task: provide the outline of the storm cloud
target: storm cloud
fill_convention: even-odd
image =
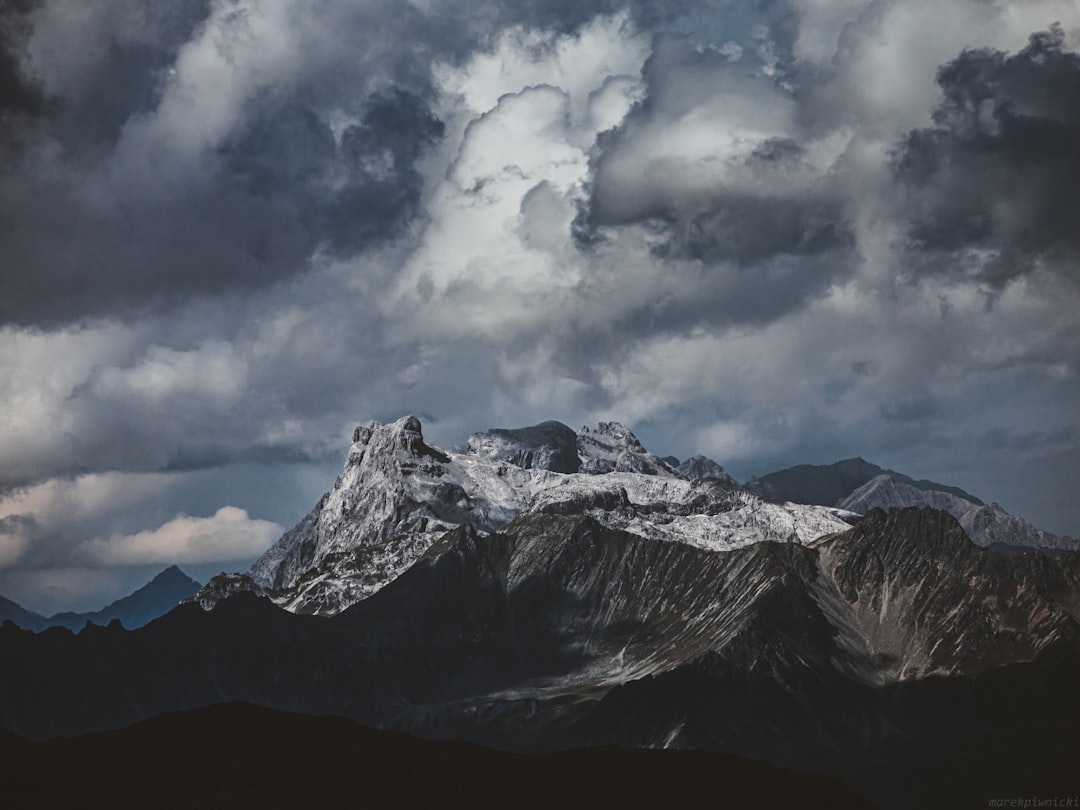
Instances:
[[[944,98],[934,113],[934,127],[915,130],[907,136],[896,154],[895,173],[913,199],[911,238],[917,250],[944,255],[947,267],[966,268],[965,255],[981,251],[973,275],[998,288],[1042,262],[1076,281],[1080,246],[1080,55],[1066,49],[1064,30],[1059,25],[1032,35],[1028,46],[1013,55],[990,49],[967,50],[939,70],[938,79]]]
[[[624,420],[658,454],[710,454],[742,479],[793,463],[824,463],[851,456],[965,488],[1057,533],[1080,534],[1080,513],[1067,484],[1080,473],[1078,274],[1080,187],[1080,12],[1070,0],[895,2],[889,0],[479,3],[327,0],[316,12],[286,0],[194,0],[165,4],[110,0],[89,4],[20,0],[0,10],[0,594],[42,610],[99,607],[171,554],[189,565],[244,565],[271,533],[298,520],[333,479],[354,424],[417,413],[430,440],[453,447],[474,430],[542,421]]]

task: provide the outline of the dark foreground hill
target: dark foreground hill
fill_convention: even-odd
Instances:
[[[162,715],[122,730],[39,743],[0,745],[5,773],[2,791],[5,808],[256,808],[417,807],[512,808],[691,807],[794,807],[864,808],[872,806],[830,777],[792,773],[766,763],[700,751],[649,751],[604,747],[536,755],[518,755],[460,742],[429,741],[403,734],[370,729],[343,718],[303,716],[237,703]]]

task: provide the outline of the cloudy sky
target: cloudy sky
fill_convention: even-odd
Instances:
[[[658,454],[709,454],[741,479],[799,462],[826,463],[855,454],[908,473],[961,486],[1053,532],[1080,535],[1080,8],[1074,0],[677,0],[326,0],[10,1],[0,4],[0,593],[38,611],[97,608],[174,562],[200,577],[245,565],[312,507],[339,469],[353,425],[416,412],[430,441],[453,448],[475,430],[557,418],[575,427],[607,418],[625,422]]]

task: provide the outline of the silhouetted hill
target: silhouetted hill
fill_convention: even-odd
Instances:
[[[179,808],[447,807],[508,808],[688,807],[693,806],[862,808],[871,806],[833,778],[788,772],[776,766],[732,756],[696,751],[633,750],[604,747],[536,755],[516,755],[462,742],[434,742],[394,732],[374,730],[342,718],[303,716],[237,703],[162,715],[125,729],[75,738],[0,748],[4,769],[4,808],[92,807]]]

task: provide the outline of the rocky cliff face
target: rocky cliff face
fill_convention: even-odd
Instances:
[[[489,532],[505,524],[524,508],[532,491],[555,473],[540,469],[528,470],[490,457],[452,454],[424,443],[420,421],[410,415],[388,425],[374,424],[356,429],[344,468],[333,488],[300,523],[278,541],[253,566],[250,577],[261,586],[277,591],[282,605],[296,612],[335,613],[375,592],[406,569],[446,531],[465,524]]]
[[[471,436],[465,453],[454,453],[426,444],[419,421],[410,415],[388,425],[374,424],[356,429],[342,475],[314,509],[255,563],[250,574],[254,583],[272,593],[276,602],[294,612],[333,614],[373,594],[400,575],[448,531],[465,525],[483,534],[498,530],[520,514],[587,515],[609,528],[713,550],[735,548],[761,541],[804,542],[845,527],[843,511],[814,506],[769,504],[725,479],[714,477],[690,481],[645,448],[629,429],[613,421],[575,435],[556,421],[517,430],[495,430]],[[213,589],[208,587],[199,604],[214,605]]]
[[[494,429],[470,436],[467,443],[467,454],[504,462],[526,469],[541,469],[561,473],[577,473],[582,465],[578,455],[577,436],[571,428],[557,421],[547,421],[531,427],[516,429]]]
[[[1080,642],[1080,616],[1068,588],[1058,588],[1038,557],[1006,559],[974,546],[957,520],[943,511],[910,507],[893,511],[871,510],[859,525],[845,533],[820,539],[811,545],[819,554],[821,570],[832,580],[849,605],[849,622],[857,628],[883,677],[904,679],[930,674],[976,673],[1009,661],[1032,660],[1053,644]],[[1077,558],[1069,558],[1058,568],[1075,575]]]
[[[582,460],[581,471],[590,474],[599,474],[611,472],[631,472],[649,475],[676,476],[674,469],[663,459],[649,452],[629,429],[617,422],[602,422],[595,428],[583,427],[577,436],[577,449]]]
[[[675,468],[677,473],[689,479],[715,478],[732,483],[736,483],[734,478],[728,474],[720,464],[710,458],[700,455],[695,455],[678,464]]]

